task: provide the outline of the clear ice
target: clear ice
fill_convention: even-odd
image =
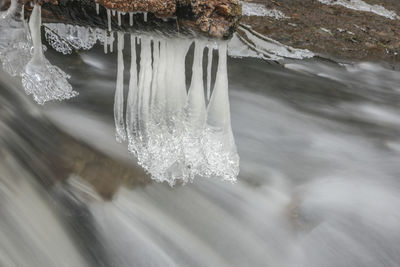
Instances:
[[[49,45],[52,46],[55,50],[64,54],[71,54],[73,50],[89,50],[96,44],[97,40],[97,33],[89,28],[84,28],[86,27],[65,24],[57,23],[48,23],[44,25],[45,37]]]
[[[40,31],[41,23],[41,10],[39,5],[34,5],[28,26],[23,18],[23,6],[19,4],[16,0],[12,0],[11,4],[8,10],[0,13],[0,58],[3,67],[11,76],[22,76],[22,83],[26,93],[33,95],[34,100],[40,104],[44,104],[47,101],[56,99],[61,100],[70,98],[76,95],[68,81],[69,76],[56,66],[51,65],[49,61],[44,57]],[[31,52],[33,45],[33,53]]]
[[[117,49],[118,51],[117,59],[118,63],[117,68],[117,78],[115,95],[114,108],[114,116],[116,128],[116,139],[119,143],[126,140],[126,135],[124,118],[123,114],[124,108],[123,80],[124,66],[123,52],[124,46],[124,35],[122,32],[118,32],[118,37],[117,41],[118,45]]]
[[[22,6],[17,3],[17,0],[12,0],[9,9],[6,11],[0,12],[0,58],[1,64],[4,70],[13,76],[21,75],[25,66],[31,57],[30,51],[31,45],[31,41],[27,31],[28,31],[26,23],[23,21],[22,16],[18,16],[20,11],[22,10]]]
[[[213,50],[211,46],[209,46],[208,49],[208,53],[207,70],[207,98],[208,102],[210,100],[211,86],[211,74],[212,68]]]
[[[29,28],[33,45],[33,55],[31,60],[26,65],[22,75],[22,83],[27,94],[32,94],[35,101],[40,104],[43,104],[48,101],[53,100],[61,100],[68,99],[77,95],[67,80],[69,76],[59,68],[53,65],[44,57],[41,39],[41,33],[40,29],[41,25],[41,7],[35,3],[29,22]]]

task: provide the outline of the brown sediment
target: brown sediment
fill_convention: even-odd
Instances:
[[[38,136],[31,136],[32,142],[34,144],[42,142],[47,142],[41,149],[34,148],[35,153],[34,156],[36,169],[34,170],[43,184],[51,187],[58,183],[66,182],[71,177],[78,177],[90,184],[100,197],[106,200],[112,199],[116,192],[122,187],[129,188],[133,188],[151,183],[151,178],[144,170],[132,161],[132,163],[127,163],[114,158],[95,149],[64,133],[51,124],[47,124],[46,127],[47,132],[52,134],[53,138],[49,142],[44,140],[37,140]],[[42,168],[37,168],[37,166],[45,166]]]
[[[151,183],[150,176],[138,166],[134,164],[126,164],[100,152],[66,135],[61,147],[62,156],[60,161],[63,167],[69,170],[69,176],[74,175],[78,176],[90,184],[103,199],[111,199],[118,190],[122,187],[132,188],[145,185]]]

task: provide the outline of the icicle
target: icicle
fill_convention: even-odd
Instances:
[[[133,26],[133,12],[129,12],[129,25],[132,26]]]
[[[109,42],[110,50],[111,54],[113,51],[113,46],[115,38],[114,37],[114,32],[110,32],[110,38]]]
[[[86,43],[89,42],[89,38],[90,30],[87,26],[87,28],[85,28],[85,35],[84,39]]]
[[[108,30],[109,31],[111,32],[111,13],[110,9],[107,9],[107,16]]]
[[[99,3],[96,3],[96,12],[98,16],[99,14]]]
[[[210,100],[211,88],[211,74],[212,68],[213,54],[213,50],[211,46],[212,45],[209,45],[208,49],[208,53],[207,70],[207,98],[208,102]]]
[[[200,129],[204,126],[206,115],[206,110],[204,94],[203,73],[203,65],[202,67],[203,59],[204,44],[202,41],[196,40],[195,45],[194,57],[192,71],[192,78],[191,83],[188,94],[186,109],[186,116],[188,124],[193,124],[193,127]]]
[[[9,7],[5,13],[5,16],[14,16],[14,14],[15,14],[18,7],[18,5],[17,1],[13,0],[12,0]]]
[[[138,101],[139,115],[139,130],[141,134],[141,139],[143,143],[146,143],[148,138],[147,135],[147,124],[149,117],[149,110],[150,92],[152,76],[152,69],[151,62],[152,64],[151,51],[151,42],[150,38],[142,37],[141,42],[141,53],[140,68],[138,85],[139,97]]]
[[[143,13],[144,18],[144,22],[147,22],[147,17],[148,13],[146,12]]]
[[[24,9],[24,5],[22,5],[21,16],[21,20],[24,21],[25,19]]]
[[[117,11],[118,22],[118,26],[121,26],[121,12],[119,11]]]
[[[239,171],[239,157],[237,152],[231,127],[229,98],[228,91],[227,60],[227,43],[225,42],[219,44],[219,56],[217,73],[214,87],[207,111],[207,117],[206,128],[202,142],[203,142],[203,148],[207,162],[207,168],[202,175],[207,176],[215,175],[223,178],[224,180],[235,181]]]
[[[167,42],[164,40],[160,40],[158,55],[158,61],[157,74],[155,78],[156,79],[155,83],[156,88],[151,91],[154,91],[154,105],[153,110],[158,109],[158,114],[153,116],[155,120],[157,115],[160,120],[166,120],[163,118],[167,115],[165,114],[166,102],[166,81],[167,59]]]
[[[33,9],[29,22],[29,27],[33,43],[34,50],[32,59],[28,63],[25,68],[25,71],[22,75],[22,83],[27,94],[33,94],[34,99],[40,104],[44,104],[44,102],[55,99],[61,100],[70,98],[77,95],[77,93],[73,91],[71,86],[66,79],[70,77],[57,67],[52,65],[44,58],[42,45],[40,28],[41,24],[41,7],[36,4]]]
[[[138,111],[137,100],[138,96],[137,75],[136,49],[136,37],[131,34],[130,37],[131,53],[130,76],[129,85],[129,89],[127,101],[126,120],[127,131],[128,141],[128,148],[130,152],[136,154],[138,143],[138,129],[137,131]]]
[[[115,16],[116,14],[116,10],[114,8],[112,11],[112,16]]]
[[[103,30],[103,41],[104,39],[103,43],[104,49],[104,53],[107,54],[108,47],[108,43],[107,42],[108,38],[107,34],[108,35],[106,30]]]
[[[23,72],[26,65],[31,58],[30,50],[31,48],[31,44],[29,39],[27,26],[24,20],[21,20],[19,14],[22,14],[22,6],[18,4],[18,0],[11,0],[11,4],[7,11],[0,12],[0,62],[6,72],[13,76],[19,75]]]
[[[172,39],[167,42],[167,61],[170,66],[166,71],[166,82],[170,84],[166,89],[168,95],[170,95],[167,100],[167,113],[174,116],[178,113],[182,111],[186,103],[187,93],[186,87],[185,68],[185,58],[191,43],[190,41],[183,39]],[[176,97],[172,97],[173,94]]]
[[[124,67],[123,53],[124,45],[124,35],[122,32],[118,32],[117,46],[118,54],[117,59],[118,63],[117,70],[117,77],[115,97],[114,108],[114,116],[116,128],[116,138],[117,142],[121,143],[121,142],[126,140],[126,134],[124,121],[123,117],[124,101],[123,87],[124,83],[123,81]]]
[[[205,126],[206,116],[206,108],[204,94],[203,71],[203,53],[205,45],[202,41],[195,40],[195,45],[194,58],[192,70],[192,76],[191,83],[188,94],[187,103],[185,110],[185,124],[186,134],[184,137],[183,146],[185,153],[185,166],[190,166],[191,173],[188,178],[191,179],[199,172],[201,172],[202,166],[204,165],[205,159],[201,147],[201,138]]]
[[[160,43],[158,40],[154,39],[153,42],[153,70],[152,77],[151,92],[150,109],[153,109],[151,108],[156,107],[156,103],[154,103],[155,101],[158,89],[158,85],[157,81],[159,64],[160,50]]]

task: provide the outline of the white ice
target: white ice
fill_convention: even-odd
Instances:
[[[194,56],[190,88],[186,88],[185,61],[192,41],[181,39],[138,37],[140,41],[140,53],[139,74],[137,73],[135,36],[131,35],[131,60],[129,89],[126,112],[126,121],[129,151],[134,154],[141,166],[157,181],[162,182],[166,181],[172,186],[178,181],[185,183],[193,180],[197,176],[217,176],[230,181],[235,181],[238,173],[239,161],[230,125],[227,73],[226,62],[226,43],[220,43],[218,71],[208,110],[206,104],[203,76],[203,53],[208,44],[204,41],[198,40],[194,41]]]
[[[89,28],[80,26],[58,23],[48,23],[44,25],[45,33],[45,37],[49,45],[51,45],[55,50],[64,54],[72,54],[73,49],[78,50],[89,50],[96,44],[97,40],[97,34]]]
[[[124,81],[123,83],[124,63],[123,55],[124,43],[124,35],[122,32],[118,32],[117,47],[118,52],[117,59],[118,62],[117,67],[117,78],[115,95],[114,108],[114,116],[116,128],[116,139],[119,143],[126,140],[126,134],[124,118],[123,113],[124,115],[124,96],[123,89]]]
[[[110,47],[109,47],[110,49],[111,54],[113,51],[114,39],[115,41],[114,36],[114,32],[110,32],[110,34],[109,38],[108,43]]]
[[[107,19],[108,31],[111,31],[111,10],[109,9],[106,10],[107,15]]]
[[[212,69],[213,53],[213,49],[210,45],[208,48],[208,52],[207,69],[207,98],[208,102],[210,100],[211,86],[211,73]]]
[[[121,12],[119,11],[117,11],[118,25],[119,26],[121,26]]]
[[[138,128],[137,124],[138,120],[137,99],[138,95],[137,76],[136,39],[135,35],[130,35],[131,56],[130,69],[129,89],[128,94],[127,100],[126,117],[126,128],[128,140],[128,150],[132,153],[136,153],[137,149],[135,145],[141,141],[138,138]]]
[[[132,26],[133,26],[133,12],[129,12],[129,25]]]

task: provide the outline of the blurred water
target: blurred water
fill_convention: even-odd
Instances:
[[[400,71],[369,63],[341,65],[316,60],[284,62],[286,67],[270,64],[258,59],[228,59],[232,125],[241,160],[241,172],[237,185],[214,179],[196,179],[193,184],[171,188],[166,184],[153,184],[134,163],[125,146],[114,142],[113,108],[116,68],[116,54],[103,54],[101,47],[97,47],[79,55],[63,56],[49,49],[47,58],[72,76],[71,83],[80,96],[63,103],[50,103],[38,108],[24,93],[19,82],[0,71],[0,266],[269,266],[319,267],[324,266],[400,266],[400,189],[399,185],[400,135]]]

